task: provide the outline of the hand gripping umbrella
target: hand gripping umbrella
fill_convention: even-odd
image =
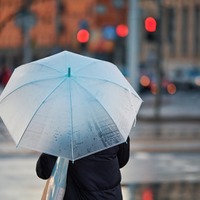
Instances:
[[[0,97],[0,114],[2,119],[17,145],[34,150],[74,160],[113,146],[124,142],[127,138],[134,122],[142,101],[141,99],[115,65],[108,62],[87,57],[67,51],[66,51],[20,66],[16,68]]]

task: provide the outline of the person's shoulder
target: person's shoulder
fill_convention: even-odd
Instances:
[[[119,149],[119,145],[118,145],[111,147],[98,152],[93,155],[110,155],[117,154],[117,153]]]

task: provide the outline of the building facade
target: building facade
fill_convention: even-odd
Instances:
[[[177,69],[200,68],[200,1],[196,0],[189,0],[191,1],[183,0],[163,0],[162,4],[158,5],[158,1],[141,1],[141,6],[142,12],[141,17],[143,21],[147,16],[152,16],[159,20],[160,15],[162,19],[160,27],[161,27],[161,40],[159,43],[153,42],[149,42],[145,39],[145,35],[143,35],[144,40],[142,42],[141,61],[145,63],[152,59],[156,59],[156,54],[157,50],[161,50],[162,56],[162,66],[164,73],[168,74],[173,71]],[[143,29],[143,34],[145,31]],[[161,12],[158,11],[161,10]]]
[[[22,62],[23,58],[23,48],[25,36],[21,28],[17,26],[16,19],[21,12],[21,8],[26,4],[26,9],[35,15],[36,24],[33,25],[28,32],[30,47],[32,51],[32,59],[37,59],[57,51],[60,49],[67,49],[75,51],[79,51],[80,45],[76,38],[77,31],[85,24],[91,33],[91,38],[88,47],[88,51],[94,52],[95,51],[105,51],[109,52],[113,51],[114,45],[114,41],[102,40],[101,27],[108,25],[115,26],[115,25],[126,21],[126,10],[127,6],[125,5],[124,1],[87,0],[33,0],[30,5],[25,3],[28,1],[22,0],[0,0],[0,63],[5,63],[16,66]],[[123,2],[123,4],[119,3]]]
[[[56,0],[33,0],[27,9],[34,14],[36,18],[36,23],[29,29],[29,41],[32,52],[32,59],[37,59],[55,52],[59,49],[68,49],[74,51],[79,51],[80,45],[76,38],[77,32],[81,27],[86,27],[91,32],[90,39],[87,45],[87,49],[90,53],[97,52],[101,52],[112,53],[119,49],[122,43],[117,44],[114,38],[105,40],[102,35],[102,31],[106,26],[115,27],[119,24],[127,24],[128,4],[128,0]],[[141,66],[145,66],[145,68],[155,68],[157,64],[158,56],[160,57],[163,71],[167,73],[177,68],[200,67],[200,0],[165,0],[161,1],[155,0],[139,0],[140,18],[140,27],[137,28],[140,33],[140,56]],[[16,17],[26,1],[20,0],[0,0],[0,63],[6,63],[15,67],[22,63],[23,53],[23,45],[25,37],[20,27],[16,26]],[[160,42],[156,41],[148,41],[144,27],[144,19],[148,16],[154,16],[158,21],[162,19],[159,29],[161,30],[161,38]]]

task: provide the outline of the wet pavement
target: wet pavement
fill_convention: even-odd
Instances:
[[[200,114],[198,108],[199,101],[195,103],[200,96],[197,93],[183,100],[183,93],[176,97],[166,96],[162,106],[162,119],[158,122],[153,117],[153,110],[154,96],[143,96],[144,103],[139,114],[136,127],[132,130],[130,135],[131,139],[131,155],[129,163],[122,169],[122,180],[124,200],[141,199],[145,192],[152,192],[159,200],[166,199],[187,199],[179,196],[183,194],[183,188],[187,191],[194,191],[186,196],[190,199],[199,199],[195,192],[200,189],[200,158],[199,154],[200,148],[200,125],[199,121]],[[23,149],[16,149],[14,143],[2,122],[0,122],[0,200],[36,200],[40,199],[45,182],[37,177],[35,173],[35,166],[39,153]],[[189,119],[194,119],[186,121],[180,117],[184,114]],[[168,194],[168,197],[162,197],[160,196]],[[192,194],[196,194],[196,197],[191,197]],[[193,106],[190,105],[192,100]]]
[[[132,184],[140,184],[148,183],[155,184],[153,183],[172,182],[186,181],[197,182],[200,180],[200,158],[199,153],[179,153],[175,152],[167,153],[156,153],[140,152],[132,153],[131,158],[128,164],[122,169],[123,179],[122,183],[127,185]]]
[[[175,94],[176,95],[163,94],[161,98],[160,113],[160,120],[163,121],[182,121],[189,122],[196,121],[196,122],[200,121],[200,112],[198,108],[200,107],[200,89],[195,89],[197,90],[185,91],[180,91]],[[144,101],[139,112],[139,116],[138,118],[143,121],[151,121],[158,120],[154,118],[155,113],[155,109],[156,95],[151,95],[148,93],[143,93],[145,94],[141,94],[141,97]]]
[[[37,157],[38,156],[28,155],[30,154],[26,155],[9,155],[5,157],[0,156],[0,178],[1,176],[0,185],[0,199],[3,200],[37,200],[41,199],[42,189],[44,186],[44,181],[41,180],[36,177],[35,170],[35,164]]]

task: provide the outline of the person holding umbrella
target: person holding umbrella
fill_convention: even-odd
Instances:
[[[75,162],[70,161],[68,168],[66,186],[65,192],[63,200],[122,200],[122,193],[120,184],[121,180],[120,168],[124,167],[127,163],[129,159],[130,151],[130,140],[128,136],[127,142],[96,153],[75,161]],[[51,175],[54,166],[58,157],[42,153],[37,162],[36,168],[36,172],[39,177],[43,179],[48,179]],[[65,174],[62,175],[65,176]]]
[[[70,199],[122,199],[120,184],[121,178],[119,168],[123,166],[127,163],[129,156],[129,141],[126,141],[130,133],[132,126],[136,124],[136,117],[142,102],[143,101],[120,71],[117,66],[109,62],[92,58],[67,51],[64,51],[57,54],[34,61],[20,66],[15,69],[6,86],[0,96],[0,115],[3,121],[18,147],[22,147],[45,153],[41,155],[37,165],[37,171],[39,176],[48,179],[51,173],[52,169],[56,166],[64,168],[67,172],[67,186],[65,194],[68,195],[72,194],[77,196]],[[54,174],[63,174],[55,170],[53,169]]]

